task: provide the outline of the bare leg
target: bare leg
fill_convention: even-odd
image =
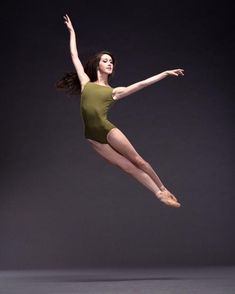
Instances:
[[[142,184],[148,189],[154,193],[154,195],[158,197],[161,201],[170,206],[175,207],[179,207],[177,203],[174,201],[165,195],[161,192],[159,188],[156,184],[147,173],[140,169],[136,166],[129,160],[115,150],[108,144],[102,144],[92,140],[88,139],[89,142],[92,143],[92,146],[96,152],[97,152],[104,158],[109,162],[120,168],[125,172],[133,177]]]
[[[167,192],[175,201],[177,201],[176,197],[166,189],[159,177],[153,169],[151,165],[139,155],[133,146],[128,139],[118,128],[114,128],[108,133],[107,138],[108,141],[111,147],[128,159],[135,165],[149,175],[161,191]]]
[[[149,175],[159,188],[160,190],[164,190],[165,188],[162,182],[150,164],[141,157],[127,138],[119,129],[115,128],[110,131],[107,137],[107,139],[110,145],[118,152],[130,160],[130,161]]]

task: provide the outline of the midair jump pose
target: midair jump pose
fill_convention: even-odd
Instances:
[[[58,89],[66,90],[72,94],[76,94],[81,95],[80,109],[84,124],[85,137],[97,153],[108,161],[136,179],[148,189],[153,192],[158,199],[170,207],[179,208],[180,204],[177,199],[163,184],[158,176],[149,163],[140,156],[128,139],[121,130],[111,123],[107,118],[107,113],[111,106],[119,100],[159,81],[169,76],[184,76],[184,69],[179,69],[167,70],[158,74],[125,87],[118,87],[112,88],[109,84],[115,65],[115,61],[114,57],[110,52],[104,51],[98,53],[88,60],[84,67],[80,61],[77,49],[75,32],[71,21],[67,13],[64,17],[64,22],[70,34],[70,50],[72,61],[76,71],[75,73],[69,73],[56,83]]]

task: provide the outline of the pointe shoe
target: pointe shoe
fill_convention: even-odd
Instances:
[[[167,194],[168,192],[169,197],[171,197],[173,199],[177,202],[178,202],[178,200],[170,191],[166,189]]]
[[[177,203],[178,201],[178,199],[167,189],[163,186],[159,188],[162,190],[160,191],[167,192],[169,194],[169,198],[170,197],[176,201]]]
[[[174,196],[168,191],[159,191],[157,194],[158,199],[162,202],[171,207],[175,208],[179,208],[181,206],[180,204]]]

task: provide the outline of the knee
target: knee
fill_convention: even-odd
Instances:
[[[123,170],[125,172],[129,174],[133,174],[135,169],[137,168],[131,163],[125,162],[127,163],[122,164],[124,163],[120,164],[117,164],[117,166]]]
[[[136,157],[134,163],[137,167],[144,170],[149,168],[150,166],[150,165],[147,161],[140,157]]]

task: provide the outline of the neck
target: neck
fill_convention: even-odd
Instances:
[[[94,82],[100,85],[104,85],[106,86],[110,85],[108,83],[108,75],[106,74],[101,74],[98,70],[97,75],[97,81]]]

